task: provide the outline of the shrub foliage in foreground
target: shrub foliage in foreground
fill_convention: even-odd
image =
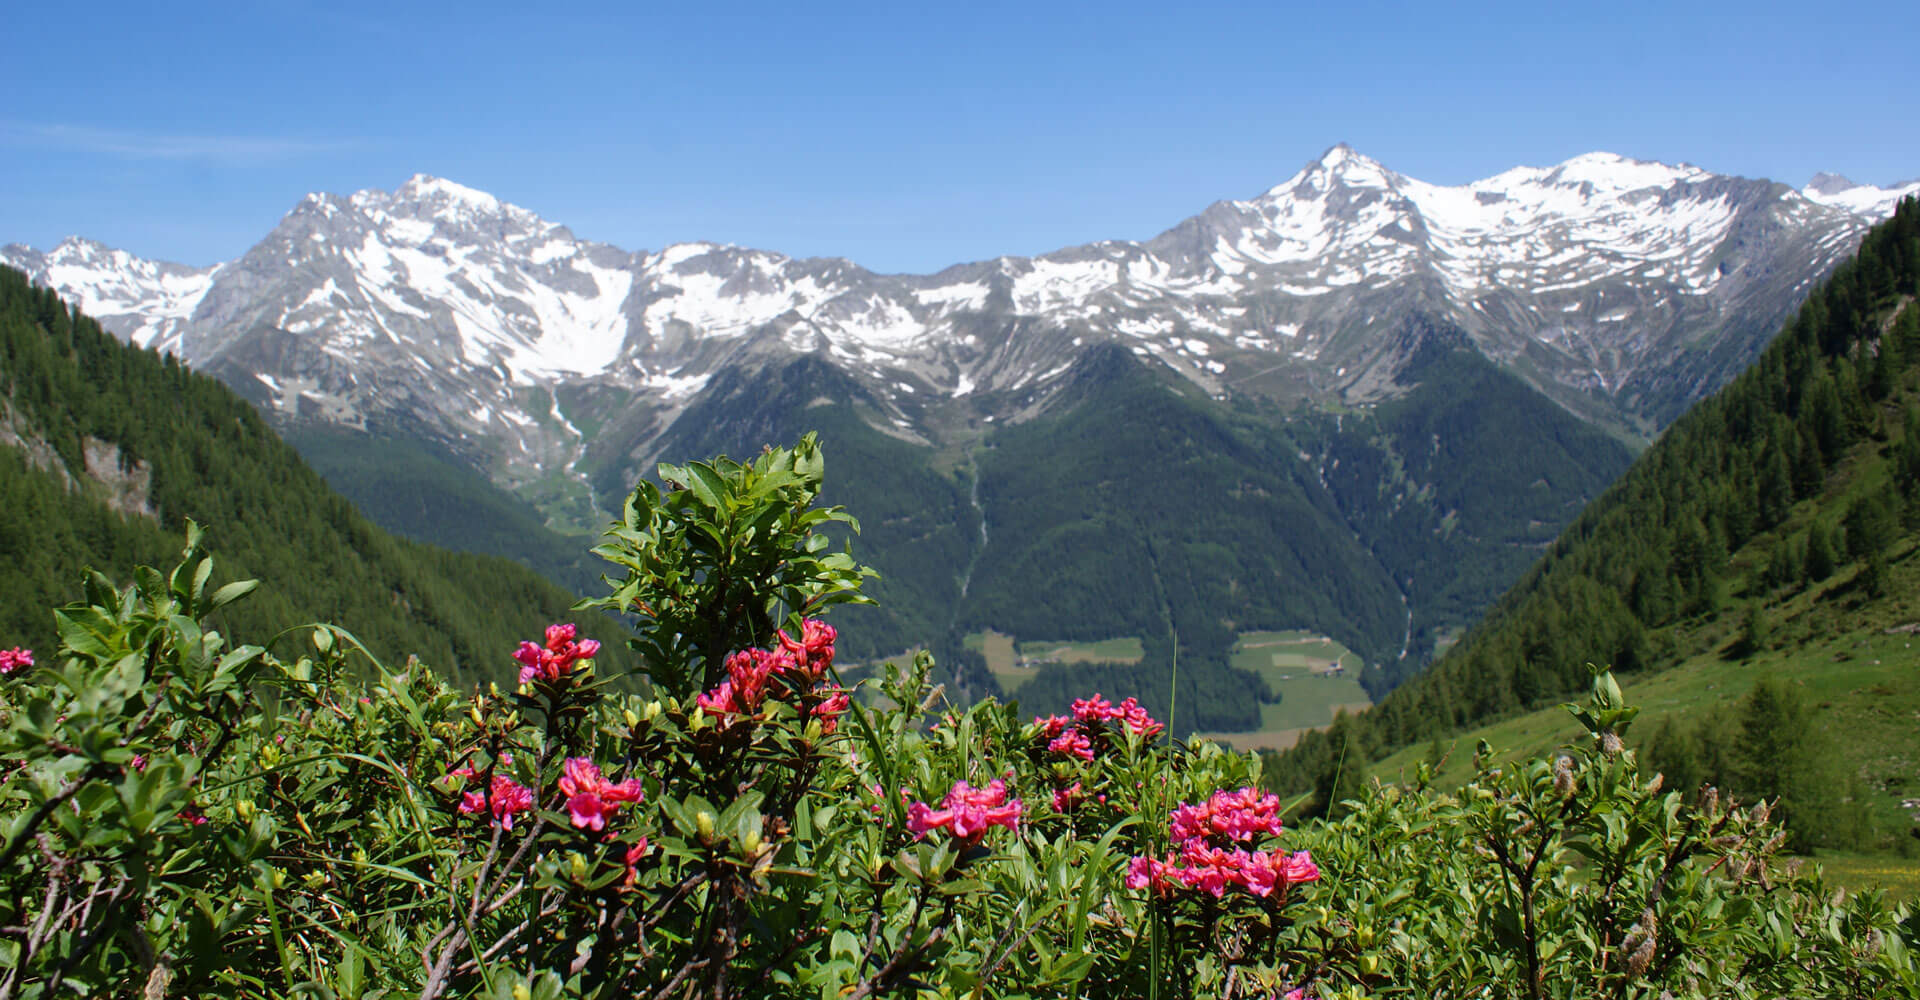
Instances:
[[[1664,790],[1621,742],[1633,714],[1606,673],[1579,714],[1592,741],[1521,768],[1487,767],[1458,793],[1373,788],[1338,822],[1284,830],[1281,803],[1254,791],[1256,763],[1210,744],[1172,745],[1140,706],[1088,697],[1068,715],[1028,720],[993,702],[958,711],[927,685],[928,659],[847,693],[833,667],[835,634],[818,612],[858,597],[863,570],[821,545],[812,529],[843,514],[813,508],[822,466],[812,439],[755,460],[662,469],[665,493],[642,484],[599,551],[625,574],[601,604],[632,613],[653,696],[613,695],[592,670],[597,647],[561,625],[518,649],[519,690],[459,693],[417,663],[389,669],[331,625],[293,630],[311,648],[289,657],[206,630],[204,620],[250,585],[206,591],[211,566],[194,533],[172,573],[141,568],[125,589],[93,576],[82,601],[59,611],[60,651],[0,653],[6,764],[0,797],[0,996],[850,997],[919,995],[1159,997],[1913,995],[1913,917],[1870,893],[1848,898],[1772,858],[1782,836],[1763,803],[1737,804],[1711,790]]]

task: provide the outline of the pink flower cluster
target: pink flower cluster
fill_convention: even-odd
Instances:
[[[1048,750],[1067,756],[1076,756],[1089,761],[1095,757],[1095,737],[1101,727],[1109,723],[1123,725],[1129,730],[1150,738],[1164,730],[1164,725],[1156,721],[1131,696],[1116,706],[1097,693],[1090,698],[1075,700],[1072,704],[1072,716],[1058,715],[1035,718],[1034,722],[1041,730],[1041,737],[1049,740]]]
[[[478,789],[463,792],[459,810],[463,815],[490,811],[494,821],[507,830],[513,829],[513,816],[531,809],[535,803],[532,790],[503,775],[492,776],[489,790],[484,793]],[[450,771],[452,775],[473,779],[475,774],[471,767],[463,766]]]
[[[795,639],[783,631],[778,633],[779,650],[753,649],[736,651],[724,661],[728,677],[715,688],[696,696],[696,703],[705,711],[729,721],[735,716],[750,717],[758,714],[771,693],[776,678],[798,696],[803,718],[819,718],[823,734],[834,734],[838,719],[850,706],[850,698],[844,691],[828,689],[824,683],[833,660],[836,629],[814,618],[804,621],[801,638]]]
[[[996,778],[983,789],[974,789],[964,781],[955,782],[942,804],[943,808],[936,810],[921,802],[913,802],[908,808],[908,827],[918,840],[937,829],[946,829],[955,841],[965,846],[973,846],[981,840],[988,829],[995,825],[1017,830],[1023,811],[1023,804],[1019,799],[1008,800],[1005,782]]]
[[[798,672],[814,682],[820,681],[833,662],[837,630],[831,625],[817,619],[807,619],[802,624],[802,636],[797,640],[780,631],[778,635],[779,644],[792,661]]]
[[[757,714],[764,702],[770,679],[792,665],[792,659],[784,653],[759,649],[740,650],[728,656],[724,664],[729,677],[712,690],[696,696],[697,704],[710,713],[721,716]]]
[[[1162,859],[1135,857],[1130,864],[1125,884],[1132,889],[1149,888],[1162,892],[1181,888],[1204,891],[1218,898],[1235,886],[1264,899],[1278,892],[1283,899],[1289,885],[1317,880],[1321,876],[1308,851],[1250,850],[1253,845],[1282,833],[1277,797],[1245,788],[1215,793],[1204,804],[1182,804],[1170,814],[1170,836],[1180,846]]]
[[[10,675],[34,666],[34,657],[32,651],[21,647],[15,647],[7,650],[0,650],[0,675]]]
[[[568,796],[567,808],[573,823],[576,827],[598,831],[604,829],[606,821],[621,804],[640,802],[643,793],[639,779],[631,778],[616,784],[608,781],[594,762],[587,758],[577,757],[566,760],[563,775],[558,783],[560,791]]]
[[[1279,813],[1279,801],[1276,795],[1262,795],[1254,788],[1242,788],[1237,790],[1217,792],[1202,804],[1181,804],[1170,815],[1170,833],[1173,840],[1179,842],[1208,838],[1230,841],[1250,841],[1262,836],[1280,836],[1284,828]]]
[[[593,659],[597,654],[601,643],[592,639],[576,641],[576,626],[571,623],[560,623],[547,626],[544,646],[524,640],[512,656],[522,664],[518,682],[525,684],[537,678],[549,682],[558,681],[570,672],[577,661]]]

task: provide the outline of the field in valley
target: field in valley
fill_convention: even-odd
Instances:
[[[1355,678],[1361,663],[1358,656],[1336,641],[1309,632],[1296,630],[1248,632],[1241,635],[1232,652],[1232,665],[1259,674],[1280,698],[1279,702],[1262,705],[1262,727],[1257,732],[1200,734],[1240,750],[1281,749],[1291,746],[1304,732],[1329,725],[1338,711],[1355,712],[1372,704]]]

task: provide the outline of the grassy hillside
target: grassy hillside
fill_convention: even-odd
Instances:
[[[1834,752],[1867,784],[1910,781],[1901,765],[1881,776],[1866,759],[1875,753],[1912,753],[1913,716],[1898,708],[1906,694],[1866,695],[1855,709],[1838,691],[1912,690],[1912,653],[1891,649],[1880,631],[1920,619],[1905,600],[1920,514],[1920,274],[1920,207],[1910,201],[1866,238],[1857,259],[1838,269],[1747,373],[1684,416],[1560,536],[1542,560],[1438,663],[1333,736],[1312,737],[1276,761],[1270,772],[1282,787],[1315,788],[1343,755],[1363,758],[1444,740],[1469,727],[1511,719],[1513,740],[1553,739],[1551,715],[1527,715],[1585,686],[1588,662],[1612,664],[1648,697],[1698,701],[1717,710],[1738,711],[1758,676],[1774,670],[1852,745]],[[1834,665],[1857,649],[1880,653],[1871,678]],[[1668,742],[1731,746],[1734,736],[1673,731]],[[1903,732],[1868,724],[1882,708],[1905,723]]]
[[[254,633],[298,621],[330,621],[351,630],[385,659],[415,654],[453,679],[507,678],[515,667],[509,656],[518,640],[537,636],[546,623],[566,618],[573,596],[528,569],[498,558],[455,553],[394,538],[365,519],[280,440],[250,406],[216,380],[189,372],[172,358],[128,347],[16,271],[0,269],[0,548],[9,571],[0,581],[0,645],[56,649],[50,608],[74,599],[85,567],[122,577],[137,564],[166,565],[179,549],[182,523],[190,517],[206,526],[222,578],[259,578],[264,585],[255,597],[231,608],[231,626]],[[615,670],[623,651],[609,642],[608,667]],[[591,619],[582,624],[591,632],[612,632]]]

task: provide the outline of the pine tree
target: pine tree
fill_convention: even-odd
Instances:
[[[1819,582],[1831,576],[1838,564],[1831,530],[1817,521],[1809,528],[1804,562],[1805,578],[1810,583]]]

